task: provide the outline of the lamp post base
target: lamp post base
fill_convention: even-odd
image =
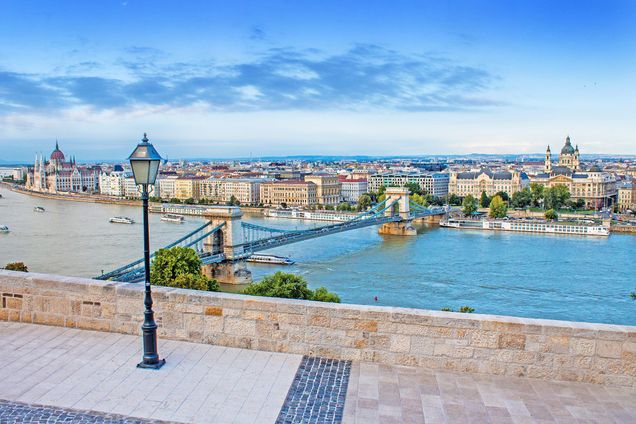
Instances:
[[[162,359],[157,362],[158,363],[150,364],[142,362],[141,362],[137,364],[137,368],[150,369],[160,369],[165,363],[165,359]]]

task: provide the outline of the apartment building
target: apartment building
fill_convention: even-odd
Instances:
[[[317,203],[317,187],[315,183],[311,182],[295,180],[288,180],[286,181],[271,181],[260,184],[260,202],[269,206],[279,206],[283,204],[290,206],[305,206],[312,205]]]
[[[306,176],[305,174],[304,181],[313,183],[316,187],[316,200],[318,204],[325,205],[336,205],[340,203],[342,199],[341,190],[341,184],[337,175],[327,174],[311,174]]]

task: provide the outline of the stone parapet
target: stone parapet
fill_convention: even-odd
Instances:
[[[206,292],[154,286],[153,296],[160,338],[324,357],[497,375],[523,376],[549,380],[579,381],[616,386],[636,387],[636,327],[458,313],[401,308],[325,303]],[[0,320],[16,321],[140,335],[143,316],[143,285],[0,270]]]

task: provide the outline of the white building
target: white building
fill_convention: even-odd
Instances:
[[[239,203],[248,205],[251,204],[255,205],[260,203],[260,184],[268,180],[256,178],[209,178],[200,182],[199,189],[199,197],[216,203],[225,203],[231,200],[233,196]]]
[[[439,197],[444,197],[448,194],[449,174],[440,172],[431,172],[427,173],[389,173],[373,175],[369,176],[369,190],[377,192],[380,186],[389,187],[403,187],[409,183],[413,183],[417,184],[428,194]]]
[[[368,181],[365,179],[347,179],[340,176],[341,190],[341,194],[344,201],[354,203],[358,202],[359,197],[363,194],[368,193]]]

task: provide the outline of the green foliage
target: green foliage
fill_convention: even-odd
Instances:
[[[156,285],[210,291],[218,291],[219,287],[217,282],[208,278],[201,274],[201,267],[202,263],[195,250],[187,247],[175,247],[168,249],[161,249],[156,253],[151,266],[151,283]]]
[[[28,272],[28,267],[22,262],[12,262],[14,263],[9,263],[5,265],[4,269],[14,271]]]
[[[544,198],[544,187],[543,185],[539,183],[534,182],[530,184],[530,188],[532,200],[532,203],[535,207],[540,205],[540,201]]]
[[[473,214],[473,213],[477,211],[477,204],[476,200],[473,196],[469,194],[464,199],[462,203],[463,211],[464,215],[468,216]]]
[[[554,209],[550,209],[545,211],[544,215],[547,220],[556,220],[558,219],[558,215],[556,211]]]
[[[410,196],[410,200],[411,200],[415,203],[424,206],[428,206],[429,203],[428,202],[426,196],[421,195],[416,193]]]
[[[522,190],[514,193],[512,197],[511,203],[512,207],[517,208],[526,208],[530,206],[533,202],[532,191],[527,187]]]
[[[161,197],[155,196],[150,196],[149,198],[149,202],[153,202],[158,203],[162,202],[162,201]]]
[[[371,206],[372,200],[371,196],[368,194],[362,194],[359,198],[357,207],[358,211],[362,211],[366,210]]]
[[[459,310],[460,313],[471,313],[475,311],[475,309],[469,306],[461,306]]]
[[[379,203],[383,202],[386,198],[386,194],[384,193],[380,194],[377,198],[377,202]]]
[[[405,188],[408,188],[411,194],[414,195],[416,194],[421,196],[421,195],[425,194],[420,185],[414,182],[409,182],[404,185]]]
[[[489,207],[491,201],[489,197],[486,193],[485,191],[482,191],[480,199],[480,205],[482,208],[486,208]]]
[[[493,218],[503,218],[507,216],[507,206],[500,196],[497,195],[491,199],[490,205],[489,216]]]
[[[444,307],[440,310],[442,311],[451,312],[453,312],[452,308],[448,307]]]
[[[495,196],[499,196],[505,202],[511,201],[510,200],[510,198],[507,192],[501,191],[500,191],[496,193]]]
[[[325,210],[329,210],[331,211],[335,210],[334,206],[332,205],[325,205],[324,208]]]
[[[448,201],[449,205],[456,206],[458,206],[462,204],[461,198],[458,195],[454,194],[450,194],[448,197]]]
[[[227,203],[228,206],[240,206],[240,201],[233,195],[232,195]]]
[[[349,203],[345,202],[341,202],[341,203],[337,205],[336,210],[341,211],[350,211],[353,209],[352,207]]]
[[[303,277],[288,273],[278,272],[273,275],[263,278],[260,282],[251,284],[243,290],[244,294],[260,296],[286,298],[321,301],[326,302],[333,302],[340,303],[340,298],[323,287],[318,288],[315,292],[307,287],[307,283]]]
[[[170,203],[176,204],[180,204],[182,203],[180,199],[176,198],[171,198],[169,202]]]
[[[195,199],[191,197],[187,199],[183,202],[186,204],[191,205],[195,204]]]
[[[557,186],[551,187],[544,191],[544,204],[546,209],[553,209],[557,210],[562,208],[570,198],[570,193],[568,187],[561,185],[555,185]]]
[[[385,192],[386,191],[386,187],[382,185],[378,188],[378,196],[382,196]]]

